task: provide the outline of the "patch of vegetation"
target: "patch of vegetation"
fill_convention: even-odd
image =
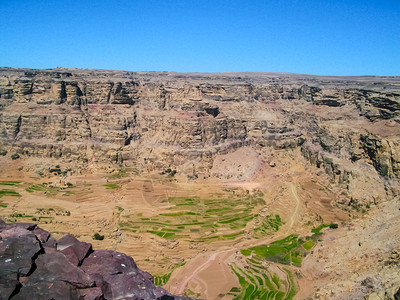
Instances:
[[[283,223],[279,215],[271,216],[269,215],[264,218],[261,223],[258,227],[254,229],[254,232],[256,237],[263,236],[270,234],[279,230],[279,228]]]
[[[245,268],[241,268],[235,263],[231,264],[231,269],[238,279],[240,287],[234,287],[226,294],[234,297],[232,298],[236,300],[243,299],[253,300],[251,299],[292,299],[297,292],[295,282],[291,283],[293,279],[290,271],[285,271],[287,274],[286,278],[280,278],[274,273],[267,268],[261,266],[259,261],[255,263],[247,258]]]
[[[20,213],[14,212],[14,213],[10,215],[10,217],[15,218],[31,218],[34,216],[30,215],[25,215],[25,213]]]
[[[9,205],[8,204],[3,202],[4,201],[0,201],[0,208],[5,208]]]
[[[160,216],[169,216],[174,217],[188,215],[200,215],[197,213],[192,212],[188,211],[190,212],[185,212],[169,213],[161,213]]]
[[[338,224],[330,223],[332,224],[321,224],[321,225],[317,227],[312,229],[311,232],[314,233],[318,233],[323,229],[328,227],[332,229],[334,229],[338,228]]]
[[[103,240],[104,239],[104,235],[100,235],[99,233],[95,233],[92,238],[94,239],[92,240]]]
[[[56,208],[58,209],[48,208],[49,209],[41,208],[37,208],[36,210],[36,214],[39,215],[40,215],[39,220],[42,218],[55,218],[51,216],[53,215],[60,216],[70,216],[71,214],[72,213],[68,210],[62,209]]]
[[[111,183],[109,184],[104,184],[103,186],[107,189],[117,189],[121,187],[117,184]]]
[[[54,219],[54,217],[48,216],[40,216],[38,219],[39,222],[42,222],[46,224],[51,223],[52,223],[52,222]]]
[[[60,192],[63,192],[62,196],[68,196],[73,194],[76,193],[70,189],[73,189],[74,187],[70,182],[69,186],[67,182],[67,186],[68,190],[65,189],[65,187],[56,187],[51,185],[51,183],[41,183],[43,184],[38,184],[30,186],[24,190],[30,193],[37,192],[42,192],[48,197],[52,197],[56,195]]]
[[[254,262],[254,260],[266,260],[286,265],[292,265],[297,267],[301,267],[302,260],[320,239],[321,234],[320,230],[325,227],[318,228],[317,232],[310,236],[306,236],[305,239],[300,238],[296,234],[290,235],[285,238],[271,243],[267,245],[262,245],[240,250],[241,254],[246,257],[248,261]],[[330,226],[328,224],[324,227]]]
[[[289,236],[281,240],[273,242],[268,245],[262,245],[243,250],[241,250],[241,253],[246,256],[251,256],[253,253],[255,258],[261,259],[263,258],[270,261],[288,265],[292,264],[299,267],[301,266],[301,264],[304,252],[299,245],[298,235],[289,235]],[[250,250],[252,252],[249,254]]]
[[[15,153],[11,155],[12,160],[15,160],[20,158],[20,155],[16,153]]]
[[[166,239],[175,237],[175,233],[168,232],[162,231],[149,230],[146,232],[154,234],[158,236]]]
[[[315,242],[311,239],[309,239],[309,240],[302,244],[303,248],[307,250],[307,251],[311,250],[311,249],[315,244]]]
[[[154,284],[158,286],[162,286],[166,284],[169,280],[171,275],[174,270],[186,264],[186,262],[182,262],[182,263],[175,265],[169,268],[169,270],[166,274],[160,275],[158,275],[154,276]]]
[[[22,182],[18,181],[0,181],[0,185],[13,186],[17,186]]]
[[[47,187],[43,184],[41,185],[33,185],[25,189],[26,191],[32,193],[30,192],[39,191],[46,191],[47,189]]]
[[[8,151],[7,153],[7,150],[3,149],[0,149],[0,156],[3,156],[7,155]]]
[[[188,288],[186,288],[183,295],[184,297],[188,297],[198,299],[200,299],[201,295],[201,293],[196,293],[191,290]]]
[[[112,174],[107,177],[110,179],[118,179],[126,177],[128,177],[131,175],[138,175],[139,173],[137,169],[133,167],[129,168],[125,168],[121,167],[117,172]]]
[[[177,171],[175,170],[170,169],[172,168],[168,168],[161,173],[163,175],[168,175],[166,176],[171,177],[175,176],[175,175]]]
[[[63,196],[68,196],[76,194],[75,193],[75,191],[73,191],[67,190],[69,191],[65,191],[62,195]]]
[[[297,284],[295,279],[293,275],[289,269],[283,268],[288,275],[289,284],[289,288],[290,287],[285,299],[286,299],[290,300],[294,298],[298,291]]]
[[[0,191],[0,198],[4,196],[21,197],[21,195],[17,192],[13,190],[7,189],[3,189],[1,190]]]
[[[170,206],[167,211],[151,217],[143,218],[141,213],[124,216],[124,221],[120,223],[121,229],[132,230],[144,233],[151,233],[163,238],[175,239],[184,238],[191,242],[211,242],[221,240],[236,239],[244,236],[244,229],[250,221],[255,219],[259,220],[260,227],[250,233],[260,236],[266,235],[276,231],[282,223],[278,215],[263,218],[253,211],[262,205],[258,206],[253,203],[261,203],[258,198],[247,194],[244,192],[240,193],[235,189],[236,194],[232,192],[232,198],[202,199],[198,197],[171,197],[166,200]]]
[[[62,174],[62,171],[59,165],[57,165],[53,168],[49,169],[49,173],[53,173],[54,175],[58,175]]]

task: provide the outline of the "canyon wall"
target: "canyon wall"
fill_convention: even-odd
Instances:
[[[333,183],[344,186],[352,202],[367,204],[398,193],[398,180],[400,176],[400,77],[330,77],[277,73],[215,73],[134,72],[72,69],[34,70],[0,68],[0,155],[11,156],[17,154],[21,157],[52,157],[64,162],[79,162],[83,168],[88,164],[100,166],[110,164],[133,166],[142,171],[163,170],[167,168],[177,169],[179,174],[209,176],[216,155],[231,152],[245,146],[263,149],[281,150],[298,148],[309,162],[329,175]],[[377,188],[366,190],[358,187],[372,185]]]

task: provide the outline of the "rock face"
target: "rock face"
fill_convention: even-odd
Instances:
[[[84,169],[87,165],[122,164],[135,167],[141,171],[176,169],[180,175],[209,177],[216,155],[231,152],[245,146],[275,150],[299,148],[310,163],[324,170],[334,183],[342,186],[348,199],[366,205],[397,193],[400,173],[400,77],[329,77],[289,74],[259,73],[183,74],[168,72],[132,72],[70,69],[34,70],[2,68],[0,72],[0,154],[8,156],[57,158],[66,163],[77,161]],[[359,186],[368,187],[376,182],[373,192]]]
[[[133,259],[124,254],[108,250],[93,250],[90,244],[78,241],[71,235],[66,235],[57,241],[46,231],[33,224],[15,223],[7,224],[0,220],[0,299],[150,299],[190,299],[186,298],[173,296],[162,288],[154,285],[153,278],[150,274],[138,269]]]

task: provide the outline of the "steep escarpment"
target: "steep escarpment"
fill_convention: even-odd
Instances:
[[[163,170],[172,166],[182,175],[209,176],[216,156],[248,145],[262,152],[266,149],[278,150],[299,148],[310,163],[320,168],[330,176],[332,183],[342,185],[348,201],[367,204],[379,201],[383,197],[396,195],[398,190],[400,141],[400,90],[398,78],[370,77],[324,77],[290,74],[258,73],[183,74],[168,72],[120,72],[116,71],[61,69],[49,70],[24,70],[2,68],[0,72],[0,152],[7,155],[17,154],[23,157],[53,157],[67,164],[77,160],[84,169],[89,164],[99,167],[112,164],[134,166],[141,171]],[[373,182],[378,186],[373,192],[367,192],[359,186],[369,186]]]
[[[66,235],[57,241],[46,231],[31,223],[16,223],[8,224],[0,220],[0,299],[7,299],[156,299],[190,299],[186,298],[173,296],[161,287],[155,286],[153,278],[150,274],[139,269],[132,258],[124,254],[108,250],[93,250],[91,244],[79,241],[71,235]]]

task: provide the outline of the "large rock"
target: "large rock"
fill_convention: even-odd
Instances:
[[[102,288],[104,294],[107,299],[136,299],[133,297],[138,297],[138,299],[155,299],[169,294],[163,289],[159,287],[153,289],[154,283],[151,275],[138,269],[132,258],[124,254],[107,250],[96,250],[89,257],[85,259],[82,265],[82,269],[87,273],[92,275],[96,281],[96,285]]]
[[[81,242],[71,235],[67,235],[57,241],[46,231],[33,224],[6,224],[0,219],[0,299],[52,299],[81,299],[90,300],[115,299],[185,299],[171,295],[164,289],[154,285],[153,277],[148,273],[138,269],[133,259],[125,254],[107,250],[99,250],[92,252],[91,244]]]
[[[3,234],[7,237],[0,240],[0,294],[4,299],[8,299],[20,286],[20,282],[17,280],[22,276],[26,276],[33,272],[35,268],[34,262],[37,256],[41,253],[42,249],[39,242],[33,233],[21,235],[10,236],[10,228],[7,234]],[[13,227],[16,228],[20,228],[23,230],[27,230],[20,227]],[[13,234],[19,231],[13,230]],[[5,232],[3,230],[0,234]]]
[[[81,264],[84,259],[92,250],[91,244],[83,242],[78,241],[76,238],[69,234],[62,237],[57,243],[57,250],[62,252],[68,259],[72,263],[77,266]]]

